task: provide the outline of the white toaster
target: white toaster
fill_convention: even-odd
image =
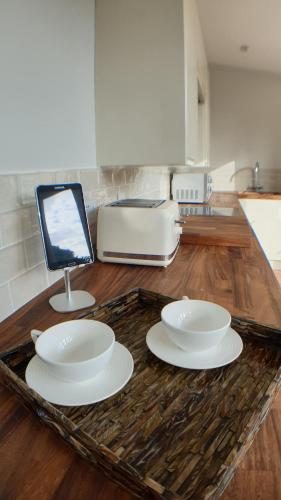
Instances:
[[[179,209],[177,201],[163,200],[130,199],[120,200],[99,208],[97,226],[97,257],[103,262],[111,262],[158,266],[168,266],[173,260],[176,254],[182,229],[179,224]]]

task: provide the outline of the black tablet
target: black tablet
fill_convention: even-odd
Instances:
[[[81,184],[77,183],[72,183],[68,184],[41,185],[36,188],[36,199],[39,216],[40,225],[47,266],[49,270],[54,270],[86,264],[93,262],[94,258],[92,246],[89,231]]]

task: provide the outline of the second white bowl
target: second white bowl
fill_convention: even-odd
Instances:
[[[92,378],[105,368],[111,358],[115,341],[115,336],[113,330],[107,325],[99,321],[82,319],[64,322],[53,326],[44,332],[32,331],[31,335],[34,342],[36,352],[43,362],[46,363],[51,374],[66,382],[80,382]]]
[[[229,328],[231,321],[231,315],[226,309],[216,304],[207,301],[195,300],[185,300],[176,301],[169,304],[162,309],[161,314],[162,322],[170,339],[179,347],[188,351],[199,351],[209,349],[213,347],[221,341]]]

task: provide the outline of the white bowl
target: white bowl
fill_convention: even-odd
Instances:
[[[61,380],[67,382],[81,382],[92,378],[104,369],[110,360],[112,354],[115,341],[115,336],[113,330],[107,325],[99,321],[82,319],[64,322],[53,326],[49,328],[44,332],[34,330],[30,333],[35,344],[35,349],[37,354],[46,365],[51,374]]]
[[[220,306],[210,302],[198,300],[183,300],[172,302],[164,307],[161,312],[161,316],[162,322],[169,337],[177,346],[187,351],[198,351],[210,349],[219,343],[225,335],[231,323],[231,315],[227,310]]]

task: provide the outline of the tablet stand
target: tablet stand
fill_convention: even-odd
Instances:
[[[54,296],[49,299],[49,303],[54,310],[58,312],[65,313],[70,312],[89,307],[95,304],[95,298],[91,294],[86,291],[71,291],[70,280],[70,269],[65,267],[64,272],[65,292]]]

